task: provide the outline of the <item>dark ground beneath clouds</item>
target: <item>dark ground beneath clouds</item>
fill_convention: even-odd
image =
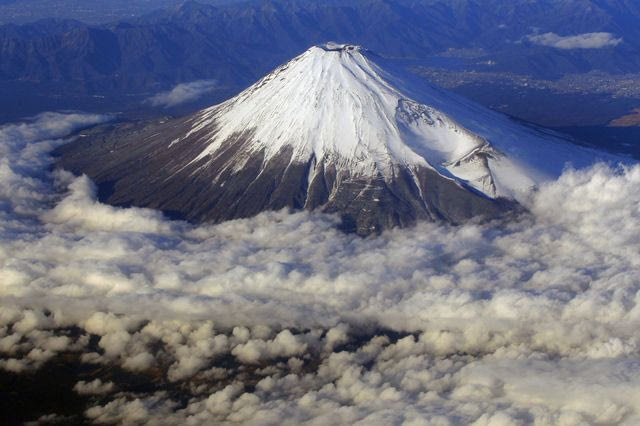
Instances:
[[[640,166],[618,169],[603,165],[584,171],[567,171],[558,182],[540,189],[526,204],[530,212],[510,222],[454,227],[426,224],[365,239],[339,233],[335,217],[306,213],[272,212],[251,219],[198,227],[166,220],[157,212],[141,209],[120,209],[98,203],[90,180],[51,169],[50,151],[75,129],[107,119],[100,116],[45,114],[28,123],[0,127],[0,383],[6,396],[1,406],[5,422],[28,420],[45,423],[204,424],[396,424],[403,425],[638,424],[640,420]]]

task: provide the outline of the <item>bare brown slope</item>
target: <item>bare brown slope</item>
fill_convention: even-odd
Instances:
[[[146,207],[162,210],[172,217],[197,222],[219,222],[232,219],[250,217],[267,210],[296,209],[320,210],[341,215],[345,229],[365,235],[397,226],[408,226],[420,220],[445,221],[456,224],[480,216],[492,218],[513,207],[512,203],[501,200],[493,200],[439,175],[428,168],[421,167],[410,170],[398,165],[391,180],[358,177],[325,161],[313,159],[307,163],[291,163],[291,150],[285,149],[263,165],[263,153],[251,154],[241,170],[234,172],[236,162],[248,155],[244,149],[253,134],[249,130],[226,141],[223,148],[213,160],[207,159],[190,163],[202,150],[207,141],[203,134],[196,133],[176,144],[170,143],[190,130],[192,118],[143,125],[122,123],[98,127],[75,141],[58,149],[57,165],[78,174],[85,173],[99,185],[101,200],[114,205]]]

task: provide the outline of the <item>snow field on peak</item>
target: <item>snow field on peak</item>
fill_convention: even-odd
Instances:
[[[369,65],[361,54],[342,51],[326,51],[320,48],[313,48],[299,58],[279,69],[235,98],[210,111],[207,115],[215,120],[216,126],[210,146],[199,155],[198,160],[216,152],[224,142],[240,129],[254,129],[252,150],[265,150],[266,159],[277,155],[286,145],[294,148],[294,161],[307,162],[312,155],[319,159],[334,159],[348,167],[356,174],[370,175],[379,172],[386,174],[393,163],[424,165],[428,163],[404,144],[394,118],[400,95],[384,82]]]
[[[583,167],[594,163],[598,153],[571,144],[553,135],[516,123],[507,117],[405,75],[390,67],[378,65],[386,61],[357,46],[331,44],[316,46],[271,73],[236,97],[201,112],[186,137],[199,132],[204,133],[208,145],[192,162],[214,157],[229,139],[239,136],[250,139],[243,158],[237,158],[234,167],[240,170],[251,153],[264,152],[265,163],[287,148],[292,149],[292,162],[307,163],[311,160],[331,162],[339,169],[346,169],[353,175],[392,178],[396,166],[433,168],[443,176],[473,187],[490,197],[498,196],[519,199],[544,182],[557,178],[569,163]]]

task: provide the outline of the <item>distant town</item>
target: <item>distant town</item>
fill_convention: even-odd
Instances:
[[[640,98],[640,74],[613,75],[599,72],[592,72],[581,74],[569,74],[557,80],[549,80],[537,79],[530,76],[506,72],[488,72],[471,70],[465,71],[453,71],[448,69],[433,67],[417,67],[412,70],[431,81],[446,88],[455,88],[466,85],[488,83],[494,85],[498,84],[518,88],[549,90],[559,94],[580,94],[584,95],[597,94],[609,94],[614,98]]]

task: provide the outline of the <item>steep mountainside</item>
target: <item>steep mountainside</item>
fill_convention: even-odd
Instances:
[[[86,173],[102,185],[104,198],[114,204],[154,207],[194,221],[217,221],[250,216],[264,210],[286,208],[320,209],[341,214],[347,228],[366,234],[395,226],[409,225],[418,220],[444,220],[455,224],[476,216],[494,217],[509,209],[536,186],[558,176],[569,161],[578,168],[593,163],[601,154],[576,146],[538,129],[521,126],[501,115],[422,82],[381,57],[354,45],[328,44],[312,48],[271,73],[234,98],[186,118],[158,123],[139,129],[123,126],[78,141],[60,150],[60,165],[78,173]]]

